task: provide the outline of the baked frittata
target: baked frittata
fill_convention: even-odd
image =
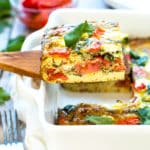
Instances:
[[[124,61],[122,51],[122,43],[124,39],[126,39],[127,35],[120,32],[118,23],[114,22],[107,22],[103,21],[99,23],[95,22],[88,22],[86,21],[78,25],[63,25],[56,27],[50,29],[46,31],[45,35],[43,36],[42,47],[43,53],[41,61],[41,73],[43,80],[44,80],[50,83],[70,83],[93,82],[121,80],[125,79],[125,72],[126,66],[125,68]]]

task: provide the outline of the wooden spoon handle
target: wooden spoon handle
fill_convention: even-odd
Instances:
[[[35,78],[41,78],[40,73],[40,60],[42,53],[41,51],[26,51],[22,52],[1,52],[0,55],[0,69],[7,71],[13,72],[18,74],[27,76]]]

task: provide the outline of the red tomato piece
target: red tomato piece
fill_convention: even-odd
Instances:
[[[103,62],[102,62],[105,69],[109,68],[111,64],[111,62],[105,59],[103,59]]]
[[[68,79],[66,75],[65,75],[61,72],[56,72],[55,73],[56,69],[50,68],[48,70],[47,68],[48,79],[49,81],[54,80],[60,79],[63,80],[67,80]]]
[[[96,43],[92,43],[88,49],[88,53],[89,52],[95,53],[100,51],[101,43],[99,42],[94,42]]]
[[[22,3],[23,6],[29,8],[37,8],[38,4],[38,0],[23,0]]]
[[[55,7],[66,4],[66,3],[70,3],[72,1],[70,0],[39,0],[38,3],[38,8],[48,8]]]
[[[56,48],[54,49],[50,51],[49,50],[49,54],[54,56],[63,57],[65,58],[69,56],[70,55],[70,51],[65,48]]]
[[[90,73],[95,72],[99,70],[100,70],[101,66],[101,62],[102,60],[98,58],[94,59],[96,60],[91,60],[87,61],[85,64],[81,64],[79,63],[75,66],[75,70],[78,74],[82,74],[81,75]]]
[[[117,120],[116,124],[123,125],[135,125],[140,124],[140,120],[138,116],[126,116],[122,118],[118,120]]]
[[[136,87],[134,82],[132,85],[132,86],[135,91],[140,92],[141,90],[145,90],[146,89],[146,85],[143,83],[141,83],[141,85]]]
[[[118,71],[125,70],[125,68],[124,64],[118,64],[120,65],[116,65],[113,67],[113,71]]]
[[[92,36],[98,38],[102,35],[104,34],[105,30],[101,28],[96,28],[95,31],[94,31]]]

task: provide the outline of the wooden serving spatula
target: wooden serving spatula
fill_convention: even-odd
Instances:
[[[27,76],[35,78],[41,78],[40,71],[40,59],[42,55],[42,53],[39,49],[38,51],[32,51],[16,52],[1,52],[0,55],[0,69],[7,71],[13,72],[18,74]]]

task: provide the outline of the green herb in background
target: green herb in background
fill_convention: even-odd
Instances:
[[[0,0],[0,9],[10,9],[11,7],[9,0]]]
[[[1,87],[0,88],[0,105],[4,104],[6,101],[10,99],[10,95]]]
[[[4,31],[2,30],[6,29],[4,28],[10,26],[9,20],[7,18],[11,16],[11,4],[10,6],[9,0],[0,0],[0,33]]]
[[[3,32],[3,31],[5,28],[6,27],[12,26],[11,25],[8,21],[4,20],[1,20],[0,23],[0,33]]]
[[[146,107],[138,109],[137,112],[142,122],[142,124],[146,125],[150,125],[150,107],[146,106]]]
[[[13,39],[10,39],[9,41],[6,49],[2,50],[3,52],[7,52],[20,51],[23,43],[25,39],[25,36],[21,35]]]
[[[94,28],[92,24],[88,24],[88,23],[86,20],[85,22],[78,25],[79,26],[74,27],[74,29],[67,33],[64,37],[65,43],[67,47],[71,47],[75,45],[80,39],[83,33],[88,33],[90,36],[94,30]]]
[[[109,116],[103,116],[91,115],[87,115],[84,119],[89,122],[93,124],[97,124],[95,125],[102,124],[114,124],[114,120],[113,117]]]

